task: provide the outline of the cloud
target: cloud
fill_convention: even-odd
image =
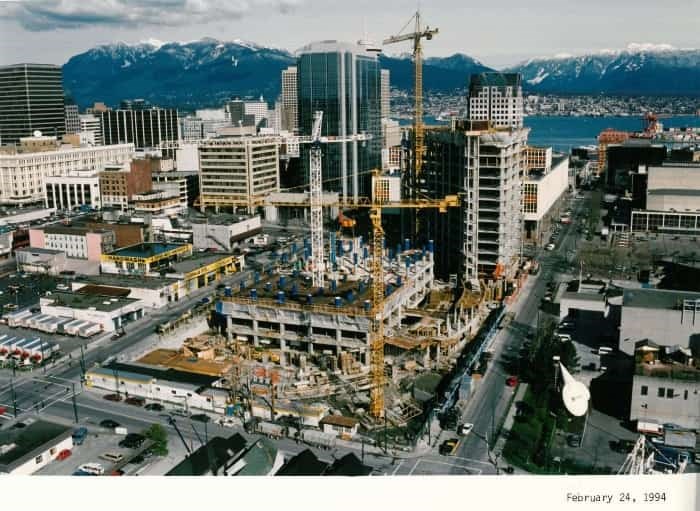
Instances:
[[[0,4],[0,18],[13,19],[28,31],[45,31],[57,29],[76,29],[91,26],[124,26],[131,27],[153,25],[178,26],[230,19],[239,19],[256,12],[277,12],[286,14],[291,12],[304,0],[103,0],[34,0],[28,1],[4,2]]]

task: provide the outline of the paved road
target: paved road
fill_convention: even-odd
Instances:
[[[507,310],[515,312],[515,320],[510,326],[500,331],[496,336],[492,345],[494,356],[489,368],[471,399],[462,421],[474,423],[473,433],[463,439],[457,453],[457,459],[490,462],[485,438],[495,445],[494,432],[505,417],[514,389],[505,385],[506,373],[503,367],[503,355],[516,356],[524,339],[523,330],[536,328],[541,300],[545,293],[547,282],[556,279],[568,252],[574,248],[576,235],[575,223],[563,226],[559,242],[555,250],[542,252],[539,257],[541,268],[539,274],[529,278],[519,297]],[[572,204],[576,216],[581,213],[583,206],[582,200]],[[462,467],[456,467],[449,473],[456,474],[463,473]],[[455,437],[454,433],[444,432],[440,438]],[[492,464],[484,473],[496,473]]]

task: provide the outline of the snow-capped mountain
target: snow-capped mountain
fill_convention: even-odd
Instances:
[[[227,41],[206,38],[197,41],[179,42],[166,42],[150,40],[134,44],[118,43],[99,46],[73,57],[63,66],[64,82],[67,93],[82,107],[90,106],[94,101],[103,101],[110,105],[117,105],[121,99],[139,97],[159,105],[190,109],[220,105],[232,96],[263,95],[268,98],[275,98],[279,92],[281,70],[294,63],[294,57],[285,50],[263,47],[251,42],[239,40]]]
[[[240,40],[227,41],[205,38],[197,41],[179,42],[165,42],[152,39],[133,44],[120,42],[96,47],[73,57],[63,66],[64,84],[67,92],[83,108],[101,100],[109,105],[117,105],[121,99],[139,97],[159,105],[190,109],[217,106],[232,96],[263,96],[271,102],[279,95],[281,70],[295,62],[295,57],[286,50],[262,46],[252,42]],[[443,91],[466,87],[469,74],[489,69],[466,55],[457,54],[446,58],[429,58],[424,65],[424,85],[426,89]],[[413,65],[409,55],[395,57],[382,55],[380,59],[382,68],[391,70],[391,86],[406,90],[413,89]]]
[[[627,48],[620,50],[605,50],[581,56],[559,55],[548,58],[534,58],[508,69],[522,73],[524,88],[534,92],[597,94],[616,94],[683,95],[700,95],[700,49],[678,49],[669,45],[639,44],[630,44]]]

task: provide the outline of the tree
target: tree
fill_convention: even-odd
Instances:
[[[155,455],[164,456],[168,454],[168,434],[164,427],[159,424],[154,424],[144,431],[144,436],[153,441],[152,449]]]

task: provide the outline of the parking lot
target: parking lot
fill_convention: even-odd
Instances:
[[[106,476],[111,474],[116,467],[116,463],[106,460],[100,457],[107,453],[121,455],[125,460],[136,456],[144,448],[130,449],[119,446],[119,442],[123,440],[123,436],[108,432],[103,428],[91,425],[87,427],[89,432],[82,445],[74,445],[70,457],[62,461],[56,460],[41,469],[37,475],[71,475],[78,470],[81,465],[88,463],[99,463],[104,468]],[[139,463],[128,463],[121,468],[125,475],[138,473],[153,462],[155,457],[151,457]]]
[[[11,272],[0,278],[0,311],[3,315],[14,310],[31,306],[39,303],[39,296],[46,292],[55,290],[58,284],[62,283],[61,279],[45,275]]]

